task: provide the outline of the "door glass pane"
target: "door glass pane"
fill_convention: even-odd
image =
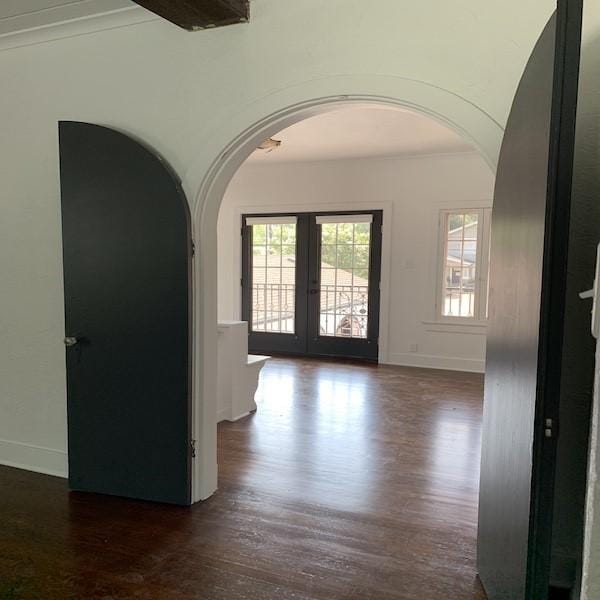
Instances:
[[[320,226],[321,246],[320,277],[320,335],[337,337],[366,339],[368,335],[368,326],[369,268],[371,233],[370,222],[340,222],[338,223],[324,223]]]
[[[477,258],[479,231],[479,212],[471,213],[447,213],[446,222],[444,289],[442,311],[443,316],[473,317],[475,313],[475,291]]]
[[[252,234],[252,295],[251,330],[257,332],[286,333],[295,334],[296,243],[296,224],[251,224]]]

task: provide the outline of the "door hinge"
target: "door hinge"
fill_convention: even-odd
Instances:
[[[192,458],[196,458],[196,441],[197,440],[193,439],[190,441],[191,453]]]
[[[545,438],[551,438],[555,437],[554,425],[554,421],[550,418],[546,418],[544,422],[544,434]]]
[[[195,243],[192,239],[191,244],[191,255],[194,256],[195,256],[195,251],[196,245],[195,247]]]

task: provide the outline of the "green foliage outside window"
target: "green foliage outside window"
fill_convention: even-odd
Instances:
[[[370,223],[365,223],[321,224],[321,249],[322,263],[331,267],[347,270],[354,270],[356,276],[368,279],[370,250]],[[254,252],[255,256],[264,252],[273,255],[291,255],[296,241],[296,226],[292,224],[270,224],[266,225],[253,225],[252,230],[252,245],[266,248],[263,252],[259,250]]]

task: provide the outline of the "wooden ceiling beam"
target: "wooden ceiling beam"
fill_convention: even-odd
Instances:
[[[249,0],[133,0],[134,2],[173,23],[189,31],[194,31],[202,29],[217,27],[249,21]]]

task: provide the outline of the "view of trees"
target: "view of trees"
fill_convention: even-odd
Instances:
[[[356,276],[368,279],[370,228],[370,223],[321,224],[322,243],[321,254],[324,268],[330,267],[348,270],[354,269]],[[254,251],[255,256],[266,254],[291,256],[295,255],[296,227],[292,224],[270,224],[266,225],[254,225],[252,230]]]
[[[364,279],[368,279],[370,228],[370,223],[343,223],[339,224],[321,224],[322,241],[321,254],[323,263],[345,270],[354,269],[354,274]]]
[[[478,221],[478,213],[470,214],[471,213],[464,214],[452,213],[448,215],[448,231],[453,231],[464,226],[469,225]]]

